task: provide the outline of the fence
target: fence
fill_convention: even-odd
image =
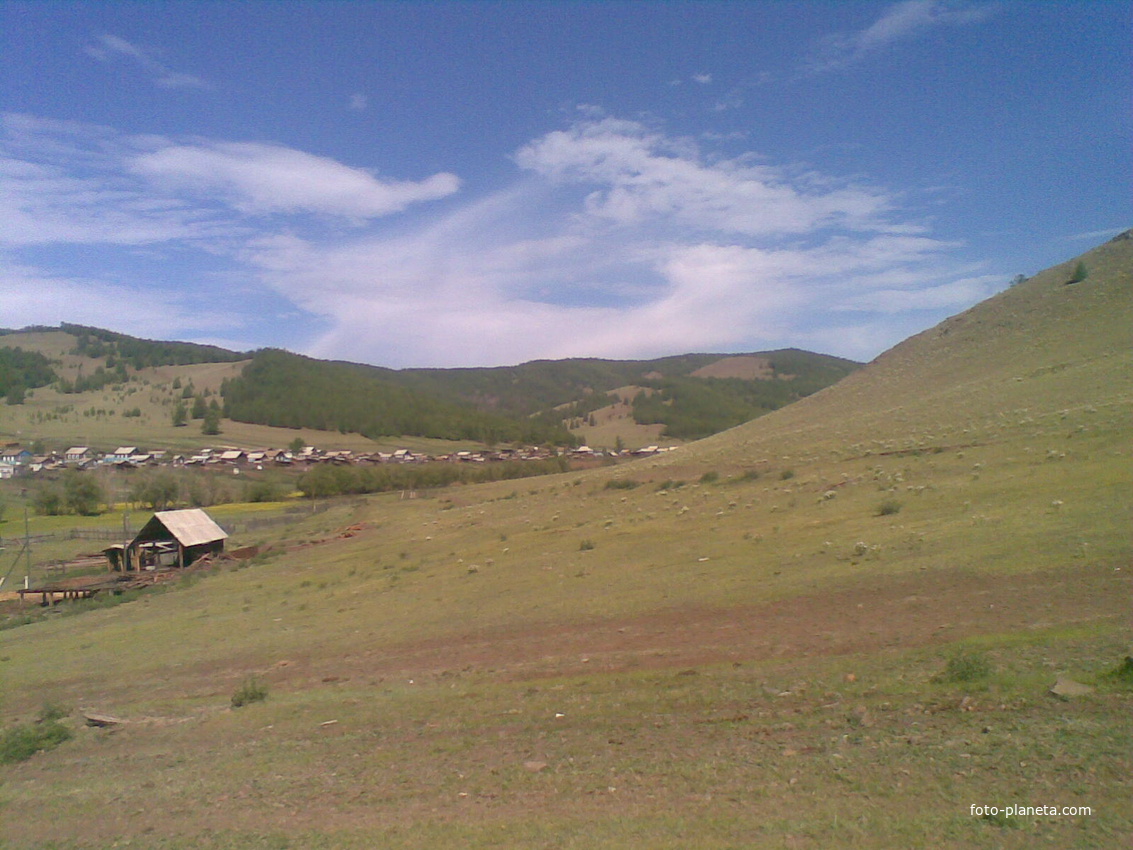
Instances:
[[[345,500],[339,501],[326,500],[314,503],[287,508],[283,514],[237,521],[217,523],[225,532],[232,535],[299,521],[305,517],[325,512],[337,504],[343,504]],[[22,545],[26,538],[32,545],[53,541],[81,539],[113,543],[130,541],[137,532],[132,529],[70,529],[62,531],[31,534],[26,537],[21,534],[14,534],[6,538],[9,545]],[[353,504],[364,504],[354,499]],[[0,546],[4,545],[4,541],[0,538]]]

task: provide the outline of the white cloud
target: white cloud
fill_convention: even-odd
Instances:
[[[516,161],[524,168],[562,182],[599,186],[587,197],[586,210],[590,215],[626,225],[664,219],[701,230],[755,236],[798,234],[828,226],[878,227],[891,201],[879,190],[848,184],[839,185],[813,174],[791,176],[781,169],[734,160],[705,161],[691,142],[669,138],[636,122],[609,118],[577,124],[568,130],[552,132],[519,150]]]
[[[818,73],[839,70],[858,63],[900,42],[912,39],[924,32],[937,27],[962,25],[985,19],[998,11],[998,4],[973,4],[951,0],[906,0],[890,7],[870,26],[855,32],[834,34],[823,40],[814,53],[805,63],[807,72]]]
[[[453,174],[439,173],[419,182],[389,182],[380,180],[365,170],[344,165],[331,159],[280,146],[259,143],[203,142],[198,144],[169,146],[138,156],[132,163],[132,170],[149,178],[202,195],[222,198],[242,212],[251,214],[311,212],[359,218],[371,218],[399,211],[416,202],[442,198],[459,190],[460,180]]]
[[[152,50],[144,49],[118,36],[110,34],[102,34],[95,44],[86,47],[86,53],[99,61],[106,63],[122,56],[132,61],[143,70],[150,75],[156,85],[167,88],[209,88],[208,83],[198,76],[173,70],[157,59]]]
[[[288,236],[262,241],[249,256],[269,283],[303,308],[326,316],[332,328],[309,349],[311,354],[394,365],[508,364],[541,357],[641,357],[693,350],[744,350],[792,344],[818,322],[859,328],[872,292],[900,291],[909,310],[920,288],[943,287],[922,299],[956,302],[964,287],[947,287],[949,244],[919,233],[917,226],[891,220],[892,200],[879,189],[857,189],[811,174],[788,178],[788,170],[731,162],[709,162],[694,145],[626,121],[605,118],[547,134],[517,152],[517,161],[535,176],[504,193],[449,212],[420,229],[394,238],[364,235],[345,243],[326,244]]]
[[[713,79],[711,73],[699,73],[693,75],[692,79],[695,82],[702,85],[706,85],[711,83]]]
[[[366,95],[362,93],[355,93],[351,95],[349,102],[349,109],[352,111],[362,112],[368,108],[368,99]]]
[[[199,319],[201,337],[270,338],[316,355],[396,366],[504,364],[548,356],[646,357],[692,350],[740,351],[820,341],[833,352],[858,357],[898,340],[880,330],[925,321],[933,310],[960,308],[988,293],[992,278],[948,259],[958,246],[932,238],[917,222],[903,219],[892,192],[746,156],[723,160],[699,144],[641,124],[587,113],[574,126],[538,137],[517,151],[515,184],[486,196],[424,209],[430,213],[390,225],[387,217],[415,202],[444,197],[457,190],[457,178],[443,173],[419,182],[383,181],[367,170],[285,147],[260,143],[125,136],[110,129],[8,116],[0,142],[0,231],[10,253],[0,256],[0,303],[6,303],[5,324],[74,321],[160,337]],[[200,270],[224,284],[225,316],[214,315],[215,294],[195,294]],[[288,311],[296,315],[285,327],[265,317]]]
[[[128,286],[94,278],[63,277],[49,274],[33,267],[12,262],[0,255],[0,301],[3,305],[3,327],[17,328],[33,325],[54,326],[64,322],[116,329],[128,321],[128,332],[149,338],[168,339],[172,334],[215,330],[236,326],[237,321],[228,310],[205,309],[189,303],[177,293],[155,290],[151,287]]]
[[[971,278],[964,278],[931,286],[922,286],[910,289],[893,289],[879,288],[845,299],[836,309],[864,311],[886,314],[896,314],[917,311],[944,311],[953,312],[988,298],[1004,287],[1004,279],[998,275],[985,275]]]
[[[1087,240],[1093,242],[1102,239],[1110,238],[1129,231],[1130,227],[1116,227],[1082,233],[1073,234],[1067,239],[1074,240]]]

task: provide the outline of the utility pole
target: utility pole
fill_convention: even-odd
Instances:
[[[24,510],[25,526],[25,547],[26,558],[25,589],[28,589],[30,583],[31,561],[31,551],[28,508],[25,500]]]

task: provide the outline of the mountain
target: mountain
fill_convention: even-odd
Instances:
[[[332,847],[938,847],[1125,846],[1133,828],[1128,806],[1133,670],[1129,654],[1131,435],[1133,416],[1133,241],[1127,233],[907,340],[833,386],[753,421],[657,457],[542,479],[461,487],[432,498],[366,497],[237,536],[264,548],[244,569],[218,569],[137,602],[14,628],[4,633],[5,724],[32,729],[45,704],[122,718],[113,731],[77,728],[75,738],[18,765],[0,765],[6,833],[10,846],[258,847],[285,842]],[[1090,808],[1056,816],[1003,811],[1004,804]],[[253,684],[268,698],[234,710]]]
[[[359,364],[316,360],[276,349],[237,353],[213,346],[146,340],[87,326],[67,325],[0,332],[0,394],[12,393],[13,405],[33,390],[36,424],[73,420],[73,439],[91,440],[81,416],[110,419],[128,399],[132,422],[114,421],[117,429],[111,439],[170,445],[185,436],[170,424],[176,402],[214,394],[223,400],[225,417],[235,422],[274,428],[305,429],[374,438],[411,436],[452,441],[573,444],[592,435],[585,427],[596,415],[617,423],[601,432],[605,444],[641,445],[661,437],[687,439],[717,432],[781,406],[840,379],[859,365],[848,360],[793,350],[743,355],[696,354],[645,361],[576,360],[540,361],[493,369],[389,369]],[[633,393],[633,404],[616,416],[594,412],[614,404],[613,392]],[[20,428],[16,410],[9,434]]]

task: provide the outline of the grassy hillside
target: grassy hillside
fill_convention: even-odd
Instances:
[[[181,401],[191,409],[196,396],[223,402],[225,443],[246,447],[285,445],[296,436],[287,430],[305,428],[304,441],[325,447],[356,448],[391,438],[475,443],[575,444],[581,438],[607,448],[695,438],[738,424],[834,383],[859,365],[848,360],[793,350],[736,356],[694,354],[643,361],[568,360],[539,361],[497,369],[411,369],[398,371],[359,364],[319,361],[275,349],[243,354],[211,346],[146,340],[86,326],[64,325],[59,329],[39,328],[0,332],[0,394],[8,403],[0,413],[0,437],[63,448],[66,444],[89,444],[108,450],[127,442],[153,448],[189,448],[217,442],[200,439],[199,427],[175,427],[172,415]],[[593,413],[610,405],[609,393],[632,382],[645,392],[627,416]],[[588,427],[602,418],[604,429]]]
[[[0,767],[0,815],[12,847],[266,847],[940,847],[1129,846],[1133,765],[1133,674],[1121,666],[1130,644],[1130,418],[1133,413],[1133,241],[1125,237],[1084,254],[1089,278],[1068,286],[1077,260],[1049,270],[895,348],[838,384],[753,422],[656,458],[591,472],[463,488],[436,499],[369,498],[262,534],[277,550],[245,569],[223,571],[143,601],[5,631],[0,659],[5,723],[29,723],[48,699],[68,711],[75,738],[18,765]],[[125,717],[117,731],[80,728],[78,708]],[[268,699],[234,710],[229,698],[254,675]],[[1090,807],[1090,814],[1005,813],[1006,805]],[[1059,676],[1090,686],[1081,696],[1052,697]]]

